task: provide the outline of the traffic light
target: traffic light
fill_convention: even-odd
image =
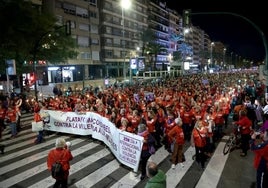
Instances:
[[[183,10],[183,27],[189,28],[191,24],[191,10],[189,9],[185,10]]]

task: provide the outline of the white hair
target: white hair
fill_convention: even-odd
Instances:
[[[57,149],[58,148],[64,148],[66,143],[65,139],[63,138],[57,138],[56,141],[55,145]]]

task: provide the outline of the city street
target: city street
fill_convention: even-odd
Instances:
[[[66,134],[57,134],[53,133],[45,136],[46,142],[39,144],[33,144],[37,134],[31,130],[31,122],[33,118],[33,114],[23,114],[22,121],[22,125],[23,129],[16,138],[10,139],[9,129],[5,129],[1,143],[6,145],[5,153],[0,155],[0,187],[5,188],[9,187],[16,188],[37,188],[52,187],[55,181],[51,177],[46,165],[46,158],[49,150],[55,147],[55,141],[57,137],[62,136],[68,141],[72,142],[71,150],[74,158],[71,162],[70,176],[68,181],[70,188],[87,188],[91,187],[98,188],[106,188],[110,187],[115,188],[128,188],[133,187],[140,188],[144,187],[148,177],[141,181],[139,172],[136,174],[129,168],[119,163],[107,147],[96,140],[89,138],[91,137]],[[229,129],[225,130],[227,134],[223,138],[217,145],[217,147],[212,157],[206,163],[206,167],[203,171],[192,158],[194,154],[194,148],[190,146],[187,141],[184,149],[186,160],[184,168],[178,166],[174,169],[171,169],[170,155],[162,146],[150,159],[159,164],[159,168],[163,170],[167,176],[167,187],[172,188],[176,187],[181,188],[246,188],[255,187],[255,170],[253,167],[253,153],[249,151],[247,157],[239,157],[240,150],[235,150],[229,154],[223,155],[223,150],[224,144],[228,137]]]

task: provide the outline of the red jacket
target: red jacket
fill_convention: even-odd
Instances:
[[[12,108],[9,108],[6,112],[6,118],[7,118],[11,121],[9,122],[15,123],[16,121],[16,110]]]
[[[183,124],[191,124],[194,116],[193,113],[192,113],[189,111],[185,111],[181,116]]]
[[[144,151],[149,149],[148,145],[147,141],[148,142],[149,133],[148,130],[146,130],[140,133],[138,133],[138,135],[143,137],[144,138],[144,142],[142,148],[143,152]]]
[[[69,174],[70,165],[69,160],[70,162],[73,158],[73,157],[69,149],[60,148],[56,148],[56,149],[51,150],[48,155],[47,160],[47,166],[49,171],[51,171],[52,166],[54,162],[58,161],[62,161],[61,162],[63,166],[64,174],[64,179],[67,179]]]
[[[204,129],[199,130],[199,134],[198,131],[195,127],[192,132],[192,141],[193,141],[195,146],[198,147],[205,147],[206,143],[206,130]]]
[[[250,119],[246,116],[242,116],[239,120],[240,121],[236,121],[235,124],[237,124],[240,128],[241,134],[249,134],[251,133],[252,123]]]
[[[147,118],[146,123],[146,124],[148,128],[149,133],[155,132],[155,125],[157,120],[157,116],[154,116],[154,118],[149,120]]]
[[[175,139],[176,139],[176,143],[180,145],[183,145],[185,141],[184,142],[184,137],[183,128],[182,130],[181,126],[177,126],[179,125],[175,126],[169,131],[168,135],[172,140]]]

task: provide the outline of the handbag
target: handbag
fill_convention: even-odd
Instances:
[[[42,131],[43,129],[43,121],[39,121],[37,122],[33,121],[32,124],[32,131],[35,132]]]

